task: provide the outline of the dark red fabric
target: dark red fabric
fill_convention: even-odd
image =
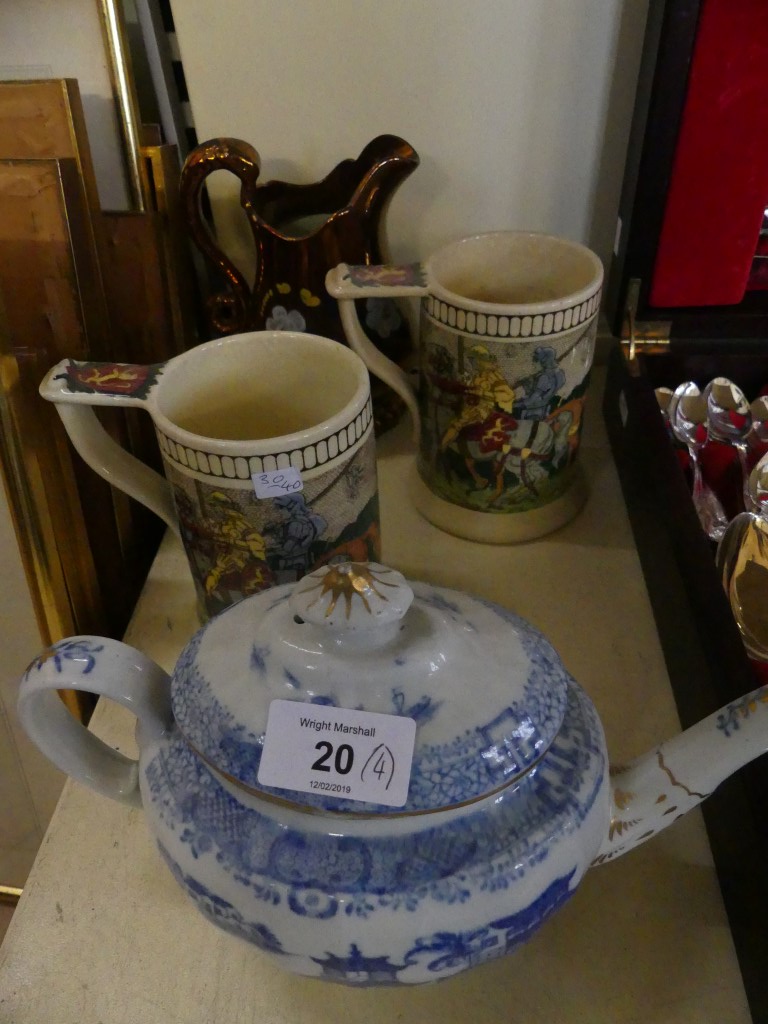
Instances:
[[[768,233],[765,228],[765,221],[764,223],[763,230],[758,240],[754,259],[752,265],[748,283],[747,290],[768,290]]]
[[[733,447],[721,442],[709,441],[699,455],[703,478],[719,498],[728,516],[732,517],[744,510],[741,468],[737,454]],[[749,448],[748,465],[750,469],[768,450],[768,446],[756,443]],[[691,468],[688,453],[683,448],[678,447],[676,451],[679,462],[691,479]]]
[[[687,97],[678,140],[659,245],[650,290],[650,305],[660,307],[735,304],[744,299],[764,211],[768,203],[768,131],[764,128],[768,101],[768,3],[764,0],[705,0],[696,39]]]

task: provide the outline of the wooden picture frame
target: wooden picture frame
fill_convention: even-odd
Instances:
[[[36,605],[43,635],[55,640],[75,632],[122,636],[164,529],[153,515],[102,480],[74,454],[54,408],[40,398],[37,389],[46,371],[61,358],[109,358],[112,336],[97,251],[82,177],[75,158],[28,160],[0,160],[0,293],[5,311],[2,350],[4,377],[6,472],[14,498],[15,524],[32,591],[38,590]],[[102,422],[115,439],[136,450],[138,445],[125,420],[107,409]],[[156,441],[144,430],[141,442],[156,449]]]

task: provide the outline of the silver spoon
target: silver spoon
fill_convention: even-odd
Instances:
[[[716,557],[716,564],[736,622],[749,656],[762,661],[768,661],[768,607],[765,599],[768,588],[768,453],[759,460],[753,469],[749,479],[752,506],[754,511],[741,513],[732,520],[718,546]]]
[[[718,498],[702,477],[699,454],[708,440],[706,400],[695,383],[690,381],[678,386],[673,395],[669,409],[670,423],[674,436],[687,447],[693,470],[692,500],[703,529],[710,539],[720,541],[727,527],[728,520]]]
[[[664,424],[667,429],[668,433],[672,433],[671,428],[669,411],[674,395],[673,390],[667,387],[660,387],[655,389],[655,394]]]
[[[762,444],[768,443],[768,396],[760,396],[754,400],[750,406],[750,412],[752,419],[752,427],[751,436],[757,441]]]
[[[742,495],[745,510],[750,511],[748,452],[747,436],[752,428],[753,419],[749,404],[744,394],[739,387],[727,378],[717,377],[705,388],[709,432],[710,436],[729,445],[735,449],[738,455],[742,479]]]
[[[768,452],[756,463],[749,477],[750,500],[753,511],[768,522]]]

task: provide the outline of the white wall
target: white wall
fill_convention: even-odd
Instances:
[[[327,173],[341,158],[355,156],[372,137],[386,131],[402,136],[420,153],[422,164],[397,193],[386,222],[394,259],[418,259],[439,243],[458,235],[497,228],[520,228],[556,232],[591,244],[605,261],[610,255],[648,0],[229,0],[212,11],[209,0],[175,0],[173,10],[198,138],[232,135],[254,144],[263,159],[261,180],[313,181]],[[237,181],[223,172],[214,176],[212,191],[220,236],[240,265],[248,263],[251,248],[237,206]]]

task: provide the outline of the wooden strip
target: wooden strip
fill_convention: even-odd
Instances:
[[[100,210],[98,190],[78,83],[73,79],[51,79],[47,80],[12,81],[0,83],[0,159],[71,159],[75,161],[78,179],[83,193],[82,201],[89,215],[78,228],[87,235],[86,242],[97,254],[96,266],[89,271],[99,278],[99,262],[104,243],[98,214]],[[91,339],[92,346],[91,358],[109,358],[101,352],[110,335],[95,331]],[[89,305],[97,303],[105,330],[109,324],[102,286],[100,290],[91,297]]]
[[[13,479],[12,494],[16,528],[32,590],[38,590],[36,606],[40,628],[48,643],[72,632],[100,631],[103,622],[99,589],[81,506],[76,473],[65,435],[54,409],[37,395],[38,385],[47,369],[65,355],[87,356],[87,333],[80,302],[80,286],[87,288],[88,259],[82,261],[83,276],[78,277],[77,244],[69,231],[69,223],[76,223],[82,198],[75,160],[0,161],[0,293],[4,301],[4,330],[0,332],[6,473]]]

